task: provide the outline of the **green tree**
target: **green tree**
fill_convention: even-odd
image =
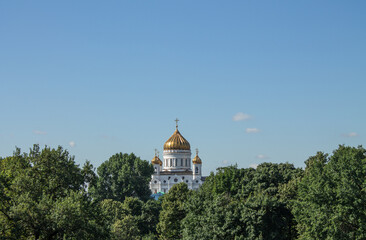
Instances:
[[[126,197],[124,202],[115,201],[111,199],[106,199],[100,202],[100,206],[104,223],[105,223],[107,230],[110,234],[112,238],[118,238],[122,233],[123,229],[128,228],[125,224],[133,224],[134,228],[137,227],[140,237],[153,238],[156,234],[156,226],[158,222],[159,218],[159,213],[161,209],[161,202],[153,199],[143,202],[137,198]]]
[[[293,213],[298,223],[298,228],[300,235],[300,239],[366,239],[366,167],[366,150],[360,146],[358,148],[341,146],[334,151],[332,157],[320,152],[306,161],[306,167],[304,176],[298,186],[298,195],[294,205]]]
[[[135,216],[128,215],[123,218],[124,219],[118,220],[112,225],[112,239],[115,240],[134,240],[141,239],[140,232],[138,227],[138,223]]]
[[[144,203],[142,208],[142,212],[140,218],[140,224],[139,228],[142,234],[145,235],[153,235],[151,236],[157,235],[157,230],[156,232],[157,225],[159,221],[159,216],[160,212],[162,209],[162,201],[160,197],[159,200],[157,200],[151,199]]]
[[[169,191],[168,193],[164,195],[162,202],[162,210],[160,213],[159,222],[157,226],[157,230],[160,239],[182,239],[181,224],[181,220],[186,216],[185,203],[189,197],[190,191],[185,183],[180,183],[174,185]]]
[[[71,238],[83,239],[104,238],[104,228],[101,222],[97,219],[98,210],[86,193],[84,187],[84,178],[79,167],[75,163],[73,157],[69,156],[69,153],[60,147],[53,149],[46,147],[41,150],[38,145],[34,145],[28,154],[20,154],[19,148],[14,152],[13,156],[1,160],[0,168],[2,183],[4,191],[1,195],[1,205],[0,220],[2,235],[7,239],[54,239]]]
[[[115,222],[124,218],[127,214],[127,213],[123,206],[123,202],[115,201],[111,199],[105,199],[100,202],[99,205],[101,213],[101,217],[106,227],[106,231],[110,233],[112,231],[112,227]]]
[[[123,202],[126,197],[136,197],[144,201],[150,199],[151,192],[149,188],[149,184],[153,170],[154,172],[152,165],[147,161],[142,160],[133,154],[125,154],[119,153],[112,156],[97,168],[98,177],[96,185],[91,189],[94,198],[98,200],[111,199]]]
[[[183,239],[191,240],[198,239],[206,240],[217,239],[236,239],[237,236],[243,236],[244,230],[242,222],[240,222],[241,215],[240,214],[239,202],[227,193],[224,193],[211,197],[205,194],[202,190],[198,192],[194,192],[193,195],[186,204],[187,216],[182,220],[183,235]]]
[[[212,173],[198,191],[193,192],[186,204],[187,215],[183,221],[183,239],[293,239],[297,236],[294,232],[294,222],[290,204],[288,204],[293,197],[290,194],[286,195],[284,186],[301,175],[303,171],[287,163],[283,164],[263,163],[256,169],[239,169],[235,166],[218,169],[217,174]]]
[[[251,168],[245,169],[238,169],[236,165],[235,166],[231,166],[217,169],[217,173],[215,174],[211,172],[210,176],[206,178],[203,188],[207,191],[214,195],[219,195],[223,193],[226,193],[232,196],[234,196],[243,190],[242,188],[247,186],[252,181],[254,173],[255,173],[255,169]]]

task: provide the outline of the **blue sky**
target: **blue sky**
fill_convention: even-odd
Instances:
[[[180,119],[180,132],[191,144],[192,150],[199,148],[205,175],[219,167],[237,163],[239,167],[247,167],[264,162],[288,162],[303,168],[305,159],[319,151],[331,152],[340,144],[355,146],[365,144],[366,62],[366,2],[360,1],[210,1],[0,1],[0,99],[1,113],[0,136],[0,157],[10,156],[17,145],[26,151],[35,143],[56,147],[60,145],[69,150],[81,165],[88,158],[96,167],[116,152],[134,153],[143,159],[152,160],[155,147],[162,152],[164,143],[175,130],[175,117]]]

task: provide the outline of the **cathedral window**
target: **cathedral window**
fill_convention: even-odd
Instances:
[[[198,167],[195,168],[195,173],[198,174]]]
[[[178,179],[176,178],[175,177],[174,182],[178,182]]]

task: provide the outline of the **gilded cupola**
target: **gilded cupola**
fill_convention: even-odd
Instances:
[[[198,149],[196,149],[196,155],[193,159],[193,161],[192,159],[193,164],[202,164],[202,161],[198,155]]]
[[[164,150],[190,150],[190,145],[188,141],[184,138],[178,130],[178,124],[176,124],[176,129],[172,136],[165,142],[164,146]],[[180,120],[176,119],[176,123],[178,123],[178,121]]]
[[[164,146],[164,150],[190,150],[190,145],[188,141],[184,138],[178,130],[179,129],[176,129],[172,136],[165,142]]]
[[[155,149],[155,156],[152,160],[152,162],[151,160],[152,164],[160,164],[158,165],[162,166],[162,162],[159,158],[159,151],[158,153],[157,149]]]
[[[156,156],[152,159],[151,163],[152,161],[152,164],[159,164],[161,166],[162,165],[162,161],[160,160],[158,156]]]

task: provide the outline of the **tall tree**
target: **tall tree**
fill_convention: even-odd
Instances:
[[[298,228],[300,235],[300,239],[366,239],[366,154],[366,150],[360,146],[359,148],[340,146],[330,157],[326,154],[320,152],[306,161],[306,167],[305,174],[298,186],[298,196],[294,206],[293,212],[298,223]]]
[[[74,163],[74,158],[70,156],[68,152],[59,147],[55,150],[47,147],[41,150],[38,145],[34,145],[28,154],[20,154],[19,148],[15,151],[13,156],[1,160],[0,169],[2,178],[6,187],[4,193],[1,197],[2,206],[0,213],[0,222],[2,230],[2,235],[7,239],[44,239],[83,238],[83,239],[104,238],[104,228],[95,215],[98,211],[84,190],[84,178],[79,167]]]
[[[119,153],[112,156],[98,167],[97,171],[98,175],[97,185],[90,190],[93,192],[93,197],[99,200],[108,199],[112,199],[118,201],[123,201],[127,197],[136,197],[142,200],[146,200],[150,198],[151,192],[149,188],[149,184],[153,170],[154,172],[152,165],[147,161],[142,160],[133,154],[125,154]]]
[[[159,222],[157,226],[157,230],[160,239],[182,239],[182,233],[181,220],[186,216],[185,203],[189,197],[190,191],[185,183],[180,183],[174,185],[169,191],[168,193],[164,195],[162,202],[162,210],[160,213]]]
[[[212,173],[198,191],[193,192],[186,204],[187,217],[182,221],[183,233],[183,239],[292,239],[297,234],[293,234],[293,218],[290,206],[281,196],[291,197],[290,194],[286,195],[284,190],[281,191],[282,195],[280,195],[280,189],[290,181],[301,176],[303,170],[295,168],[292,164],[283,164],[263,163],[256,169],[239,169],[235,166],[218,169],[217,174]]]

